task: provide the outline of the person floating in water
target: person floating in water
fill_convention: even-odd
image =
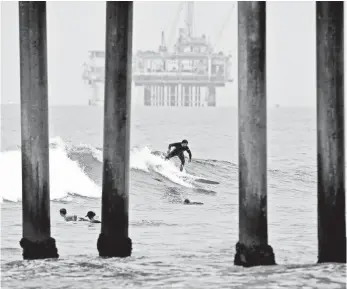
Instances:
[[[180,171],[183,171],[183,168],[185,164],[184,150],[185,152],[186,150],[189,155],[189,162],[191,162],[192,156],[191,152],[188,146],[188,141],[184,139],[182,142],[175,143],[169,144],[167,155],[165,158],[167,160],[173,157],[177,156],[180,160],[181,162]],[[170,153],[171,147],[174,147],[174,151],[173,149]]]
[[[97,220],[93,218],[97,215],[92,211],[88,211],[87,215],[84,217],[88,217],[88,219],[82,218],[79,220],[83,221],[87,221],[93,223],[102,223],[98,220]]]
[[[67,210],[65,208],[61,208],[63,209],[60,209],[60,214],[64,219],[66,221],[77,221],[77,215],[67,215]]]
[[[185,205],[203,205],[203,203],[201,202],[192,202],[188,199],[185,199],[184,202]]]

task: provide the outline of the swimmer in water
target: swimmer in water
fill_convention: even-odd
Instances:
[[[60,214],[64,219],[64,220],[68,222],[69,221],[77,221],[77,215],[67,215],[67,210],[65,208],[61,208],[63,209],[60,209]]]
[[[93,218],[97,215],[92,211],[88,211],[87,215],[84,217],[88,217],[88,219],[82,218],[81,217],[81,221],[87,221],[93,223],[102,223],[98,220],[97,220]]]
[[[203,205],[203,203],[201,202],[192,202],[188,199],[185,199],[184,202],[185,205]]]

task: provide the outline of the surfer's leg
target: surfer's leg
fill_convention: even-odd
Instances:
[[[165,155],[165,160],[169,160],[172,156],[172,152],[170,153],[166,156]]]
[[[175,156],[177,155],[175,154],[177,154],[175,150],[171,151],[165,158],[167,160]]]
[[[183,171],[183,168],[185,164],[185,158],[183,154],[184,153],[180,153],[178,156],[181,162],[180,171]]]

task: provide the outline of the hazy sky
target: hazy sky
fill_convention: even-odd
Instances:
[[[272,106],[277,103],[283,106],[315,106],[315,2],[267,2],[267,76],[268,104]],[[50,105],[65,104],[86,104],[88,100],[88,89],[82,80],[83,62],[87,60],[87,53],[89,49],[104,49],[105,29],[105,2],[47,2],[49,98]],[[217,50],[233,53],[234,61],[232,71],[235,82],[223,88],[217,90],[219,105],[237,106],[237,9],[236,2],[195,2],[195,33],[200,34],[205,33],[216,46]],[[13,102],[18,103],[20,98],[18,2],[1,2],[1,103]],[[146,49],[157,50],[160,43],[161,31],[165,30],[168,43],[179,2],[134,2],[134,26],[133,51]],[[184,10],[180,17],[179,27],[183,25]],[[174,41],[178,28],[177,26],[171,42],[171,46]],[[134,103],[142,103],[142,99],[133,99]]]

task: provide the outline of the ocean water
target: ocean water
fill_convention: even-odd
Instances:
[[[133,107],[132,112],[130,199],[130,236],[133,242],[133,252],[131,257],[124,259],[113,258],[105,259],[99,258],[96,244],[100,228],[99,224],[67,223],[59,217],[59,209],[63,207],[70,213],[85,215],[87,211],[93,210],[100,216],[101,190],[103,108],[99,107],[50,107],[50,165],[51,219],[52,235],[56,240],[60,259],[54,260],[22,261],[21,236],[21,166],[20,143],[20,116],[19,105],[2,105],[1,111],[0,193],[1,207],[1,288],[224,288],[346,288],[346,266],[342,264],[317,264],[316,138],[316,117],[314,109],[300,108],[281,108],[268,110],[268,221],[269,243],[274,248],[277,266],[244,268],[233,265],[235,245],[238,240],[238,159],[237,108],[179,108]],[[177,160],[164,162],[160,153],[166,152],[168,143],[178,141],[187,138],[193,155],[193,163],[187,163],[185,172],[179,173]],[[184,198],[204,202],[204,206],[185,206],[181,203]],[[204,184],[196,182],[195,178],[204,178],[215,181],[220,184]]]

